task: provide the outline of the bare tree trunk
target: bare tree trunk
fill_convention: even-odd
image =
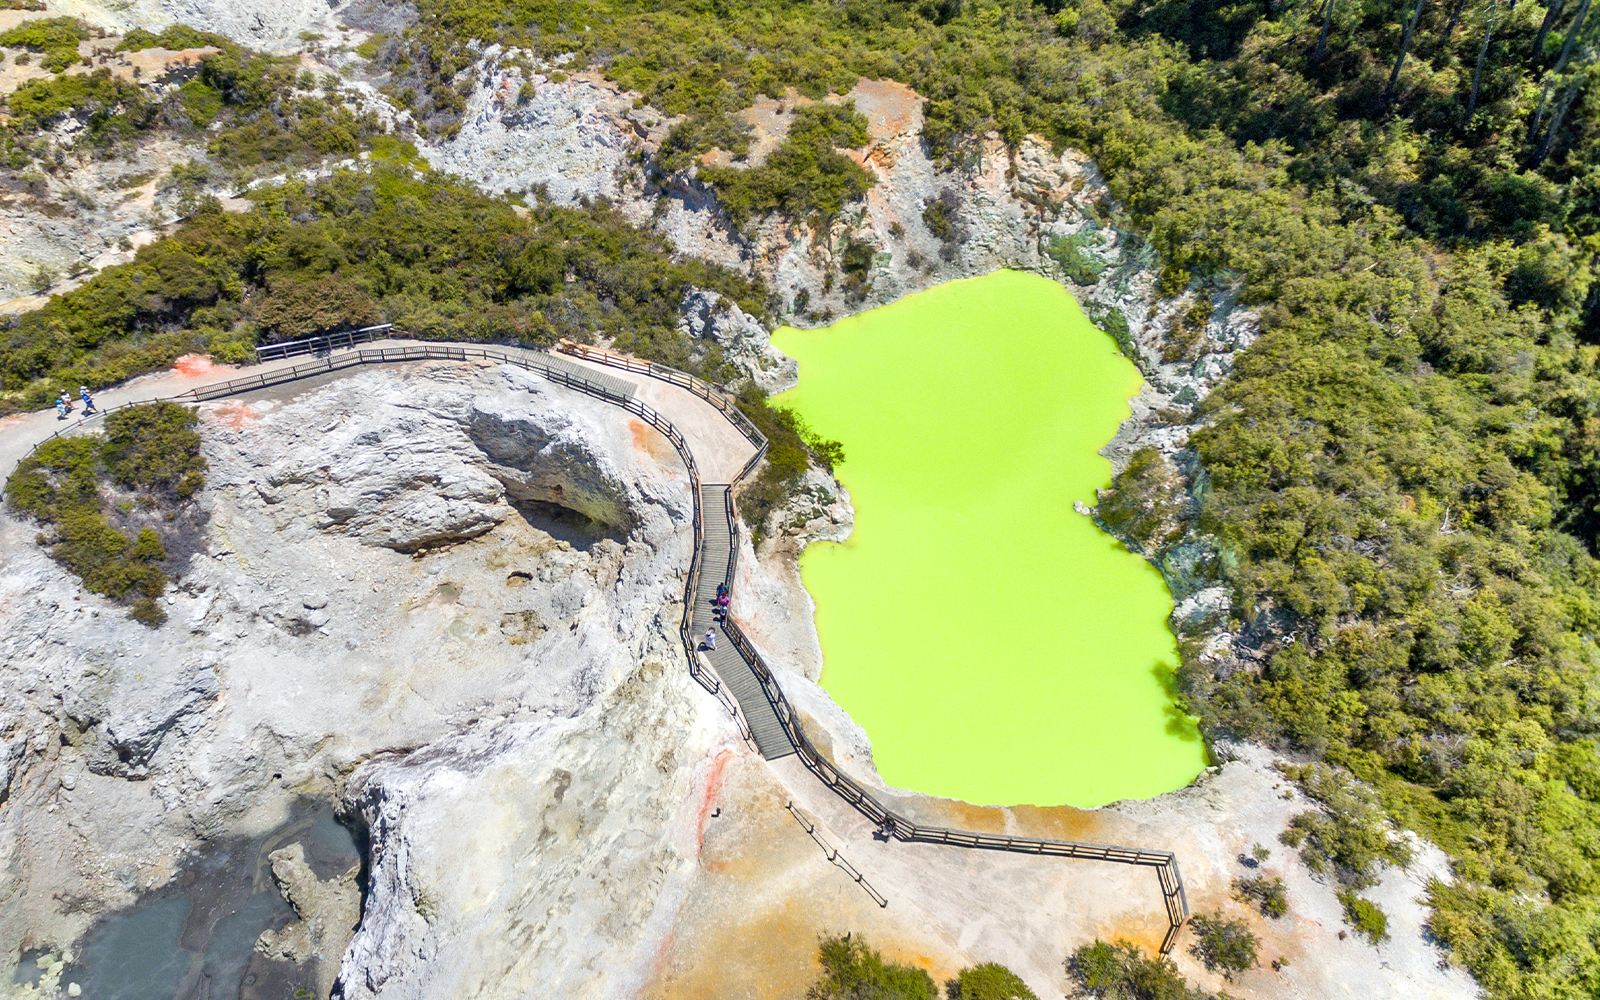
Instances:
[[[1583,82],[1583,77],[1579,76],[1568,88],[1540,144],[1533,161],[1533,166],[1538,167],[1544,162],[1557,137],[1565,116],[1574,102]]]
[[[1542,60],[1542,54],[1544,42],[1548,34],[1559,18],[1564,9],[1566,0],[1555,0],[1547,6],[1547,13],[1543,20],[1533,45],[1533,57],[1536,62]]]
[[[1466,5],[1466,0],[1456,0],[1449,17],[1445,32],[1445,42],[1447,45],[1453,36],[1454,31],[1458,25],[1462,13]]]
[[[1544,114],[1549,102],[1550,89],[1548,81],[1541,86],[1541,97],[1529,124],[1527,141],[1530,145],[1535,142],[1539,136]]]
[[[1335,0],[1325,0],[1323,9],[1324,13],[1318,43],[1312,61],[1313,66],[1319,64],[1324,53],[1334,11]]]
[[[1383,94],[1383,103],[1387,105],[1392,102],[1396,85],[1408,52],[1414,30],[1427,0],[1416,0],[1410,19],[1406,22],[1403,32],[1399,52]],[[1586,5],[1590,0],[1584,0]]]
[[[1567,34],[1567,38],[1557,62],[1549,71],[1553,74],[1560,73],[1566,64],[1571,54],[1590,8],[1591,0],[1583,0]]]
[[[1464,122],[1470,122],[1480,93],[1481,79],[1495,24],[1495,19],[1493,15],[1493,5],[1491,5],[1489,16],[1485,18],[1484,35],[1477,58],[1473,75],[1469,99],[1464,118]]]

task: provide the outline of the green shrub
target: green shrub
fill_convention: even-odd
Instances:
[[[142,597],[135,601],[130,609],[128,616],[138,622],[152,628],[158,627],[166,622],[168,617],[165,611],[151,597]]]
[[[758,543],[764,537],[772,512],[789,497],[813,458],[830,470],[845,459],[841,442],[823,438],[809,427],[800,415],[788,407],[771,407],[764,392],[752,384],[746,384],[737,397],[738,407],[768,439],[769,447],[760,473],[742,489],[740,495],[741,515],[751,527],[754,541]]]
[[[656,163],[663,170],[671,172],[686,169],[697,156],[714,148],[719,148],[742,160],[749,152],[750,128],[740,119],[725,112],[689,118],[675,125],[668,133],[657,152]]]
[[[1257,906],[1263,915],[1276,919],[1285,916],[1289,910],[1285,885],[1281,878],[1262,875],[1243,878],[1235,878],[1232,882],[1234,899]]]
[[[855,148],[869,141],[866,119],[851,106],[811,105],[797,110],[785,141],[758,167],[743,169],[727,167],[702,169],[701,176],[716,189],[722,204],[737,227],[776,213],[792,218],[809,219],[818,224],[837,215],[845,203],[861,196],[875,183],[874,176],[834,148]]]
[[[138,86],[113,77],[108,69],[100,68],[90,73],[24,81],[7,100],[17,132],[26,134],[51,126],[69,115],[85,119],[89,142],[98,142],[133,135],[152,121],[155,111]]]
[[[1378,905],[1357,895],[1352,891],[1340,891],[1337,896],[1343,907],[1345,919],[1352,927],[1372,944],[1377,945],[1389,939],[1386,915]]]
[[[996,963],[982,963],[962,970],[955,979],[946,983],[947,1000],[1038,1000],[1036,994],[1010,969]]]
[[[155,496],[188,499],[203,486],[206,463],[200,452],[201,439],[195,428],[198,420],[196,412],[180,405],[159,401],[153,403],[122,409],[108,415],[105,424],[105,439],[100,448],[101,459],[113,481],[122,488]]]
[[[144,503],[158,511],[172,511],[203,485],[205,465],[192,411],[174,404],[160,402],[121,409],[108,415],[104,439],[85,435],[51,439],[20,463],[5,485],[7,504],[14,513],[32,517],[50,530],[41,536],[54,558],[78,576],[89,590],[117,600],[134,602],[131,617],[154,628],[166,619],[155,600],[162,595],[167,580],[160,566],[168,558],[163,539],[155,529],[144,525],[130,535],[112,524],[107,496],[113,486],[144,499]]]
[[[1075,284],[1085,286],[1095,284],[1107,266],[1091,255],[1084,253],[1084,248],[1095,243],[1093,232],[1080,232],[1065,236],[1053,237],[1045,250],[1047,255],[1059,265],[1067,278]]]
[[[1243,921],[1223,919],[1220,914],[1202,915],[1192,917],[1190,927],[1195,939],[1189,950],[1210,971],[1222,971],[1225,977],[1255,968],[1260,942]]]
[[[938,1000],[938,991],[932,979],[924,969],[888,962],[861,939],[848,935],[822,938],[817,955],[822,966],[822,976],[806,992],[807,1000]]]
[[[1148,957],[1136,946],[1126,941],[1107,943],[1098,939],[1093,943],[1079,948],[1064,962],[1072,987],[1071,996],[1096,1000],[1225,1000],[1226,995],[1214,996],[1192,987],[1185,981],[1171,960],[1163,957]]]
[[[175,51],[208,47],[215,47],[226,50],[239,48],[223,36],[198,30],[184,25],[178,24],[170,26],[157,34],[138,28],[130,30],[116,47],[115,51],[138,51],[151,48],[161,48]]]
[[[1125,315],[1118,308],[1092,305],[1089,311],[1091,321],[1104,332],[1111,336],[1124,356],[1138,363],[1143,362],[1137,347],[1133,341],[1130,328]]]
[[[68,17],[52,18],[26,21],[0,34],[0,47],[25,49],[45,54],[41,64],[53,72],[58,72],[81,61],[78,51],[79,42],[91,37],[90,29],[82,21]]]
[[[1114,478],[1110,489],[1102,492],[1096,508],[1097,518],[1113,533],[1137,550],[1158,551],[1182,537],[1191,513],[1183,476],[1158,449],[1148,446],[1135,451],[1122,471]]]
[[[1329,813],[1307,811],[1294,816],[1280,838],[1284,845],[1300,849],[1302,861],[1314,872],[1330,872],[1343,885],[1356,890],[1376,883],[1378,869],[1385,865],[1409,865],[1412,855],[1409,841],[1390,835],[1388,822],[1374,794],[1359,786],[1347,774],[1321,764],[1289,769],[1288,774],[1298,779],[1306,792],[1329,807]]]

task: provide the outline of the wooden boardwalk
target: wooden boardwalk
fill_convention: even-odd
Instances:
[[[884,805],[877,796],[814,747],[772,671],[735,621],[717,622],[711,605],[719,583],[733,584],[737,515],[728,484],[702,484],[691,442],[656,409],[637,398],[638,385],[539,350],[426,343],[411,346],[324,353],[315,361],[197,387],[167,398],[185,404],[221,398],[364,365],[437,360],[514,364],[537,372],[552,381],[612,403],[646,420],[670,441],[683,460],[694,490],[695,548],[680,629],[693,676],[731,712],[743,733],[767,760],[797,754],[815,777],[877,824],[885,834],[903,842],[937,843],[954,847],[1113,862],[1156,868],[1169,926],[1159,951],[1169,955],[1190,913],[1175,855],[1165,851],[922,826]],[[674,384],[709,402],[757,448],[753,456],[734,479],[737,484],[753,472],[766,452],[767,441],[722,391],[684,373],[635,358],[564,343],[561,348],[583,358]],[[707,629],[716,637],[715,650],[706,647]],[[78,433],[86,420],[66,432]]]
[[[691,635],[695,638],[696,654],[706,659],[729,692],[737,701],[749,727],[752,738],[764,758],[771,760],[794,754],[797,750],[749,664],[741,654],[713,610],[718,584],[727,581],[732,544],[731,527],[726,517],[728,484],[701,484],[700,497],[704,528],[700,557],[701,572],[698,578],[691,621]],[[716,637],[716,650],[706,649],[705,636],[709,629]]]

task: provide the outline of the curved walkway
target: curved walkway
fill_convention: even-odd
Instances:
[[[919,825],[883,805],[876,796],[815,748],[768,665],[734,620],[715,621],[710,603],[719,582],[733,586],[739,521],[732,488],[756,468],[768,442],[724,393],[693,376],[635,358],[563,342],[567,357],[529,349],[390,340],[295,365],[285,361],[256,366],[249,375],[223,381],[199,379],[175,394],[172,380],[143,380],[100,395],[106,411],[154,399],[199,403],[365,365],[430,360],[483,360],[517,365],[633,412],[657,428],[674,445],[689,472],[694,498],[694,542],[680,633],[693,677],[722,702],[745,736],[768,760],[797,755],[818,780],[878,825],[882,836],[900,841],[1131,864],[1156,868],[1169,923],[1160,952],[1170,952],[1189,913],[1181,876],[1173,853],[1118,846],[990,834]],[[6,475],[43,440],[80,429],[95,418],[82,418],[59,430],[47,413],[9,419],[0,447],[0,469]],[[607,368],[646,377],[641,381],[622,380]],[[703,640],[708,629],[717,637],[714,650]]]

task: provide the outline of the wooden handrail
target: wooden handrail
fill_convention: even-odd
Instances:
[[[726,616],[722,628],[751,669],[782,726],[803,762],[822,782],[897,839],[909,842],[929,842],[961,847],[1115,862],[1156,868],[1170,925],[1159,950],[1164,955],[1171,951],[1190,912],[1175,854],[1168,852],[1089,843],[987,834],[919,825],[886,807],[869,791],[816,749],[766,662],[731,616]],[[713,403],[758,449],[725,491],[724,515],[728,522],[730,551],[725,582],[731,592],[736,571],[739,517],[732,490],[756,469],[768,450],[768,441],[728,395],[687,373],[601,349],[562,340],[557,348],[596,362],[638,372],[641,364],[649,364],[648,374],[685,387]],[[687,644],[693,641],[686,628],[684,635]],[[695,648],[688,646],[692,661]]]
[[[1160,953],[1170,953],[1190,913],[1176,857],[1172,853],[1089,843],[990,834],[919,825],[882,804],[868,789],[845,773],[814,746],[769,666],[730,615],[722,627],[750,667],[780,724],[807,768],[824,784],[898,840],[1123,863],[1157,868],[1169,925]],[[689,473],[693,506],[693,544],[680,629],[692,677],[718,699],[734,718],[744,739],[755,742],[748,721],[721,681],[699,665],[692,623],[705,537],[700,473],[687,441],[678,429],[647,404],[559,367],[538,362],[539,350],[518,348],[516,355],[500,349],[431,343],[419,346],[357,350],[306,364],[197,388],[165,399],[170,402],[198,403],[361,365],[430,360],[484,360],[516,365],[637,414],[663,433],[674,446]],[[736,566],[739,517],[732,490],[757,468],[767,449],[767,440],[724,392],[695,377],[661,365],[563,340],[558,348],[567,353],[683,386],[713,404],[758,450],[725,491],[723,516],[727,521],[731,548],[724,579],[731,591]],[[25,459],[48,441],[67,432],[63,428],[31,449]],[[139,404],[127,402],[104,413]]]

